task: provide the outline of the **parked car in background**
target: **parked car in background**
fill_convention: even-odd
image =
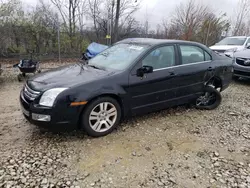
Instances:
[[[231,37],[227,37],[222,40],[209,48],[218,53],[224,54],[228,56],[232,56],[233,53],[239,51],[243,50],[244,49],[249,46],[250,46],[250,37],[242,36],[233,36]]]
[[[87,47],[87,48],[85,52],[82,54],[82,58],[81,59],[86,61],[87,60],[88,60],[94,57],[98,54],[102,52],[103,51],[108,48],[108,46],[101,44],[93,42]]]
[[[233,63],[234,69],[234,78],[237,79],[241,77],[248,78],[250,78],[250,47],[248,47],[248,48],[238,52],[234,53],[234,65]]]
[[[111,132],[119,123],[121,119],[135,115],[156,111],[174,106],[190,103],[194,103],[198,109],[214,109],[220,104],[221,100],[220,92],[227,88],[231,82],[233,70],[232,63],[232,59],[225,56],[221,56],[211,50],[207,47],[201,44],[187,41],[169,40],[145,39],[127,39],[119,42],[90,59],[87,64],[77,64],[58,68],[58,69],[42,73],[29,79],[26,83],[20,94],[20,101],[23,114],[33,124],[51,129],[76,128],[82,128],[91,136],[97,137],[106,135]]]

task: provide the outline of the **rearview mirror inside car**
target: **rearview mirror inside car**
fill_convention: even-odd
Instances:
[[[138,69],[137,70],[137,76],[142,77],[144,77],[142,76],[146,73],[152,73],[153,71],[153,67],[151,66],[144,66]]]

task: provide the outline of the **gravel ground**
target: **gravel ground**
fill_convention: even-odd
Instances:
[[[19,106],[18,96],[23,83],[14,82],[16,73],[11,73],[10,79],[3,78],[6,73],[0,77],[0,187],[90,187],[115,187],[119,188],[130,187],[146,187],[150,188],[163,187],[212,187],[231,187],[250,188],[250,107],[250,96],[248,92],[250,88],[250,81],[242,81],[234,82],[227,90],[222,93],[223,99],[221,106],[217,109],[212,111],[200,111],[192,108],[180,107],[130,119],[124,122],[111,134],[105,137],[94,139],[85,135],[82,131],[56,134],[41,130],[27,122],[22,115]]]

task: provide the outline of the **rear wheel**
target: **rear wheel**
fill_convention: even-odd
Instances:
[[[84,111],[82,115],[82,128],[86,131],[88,135],[95,137],[99,137],[104,136],[112,132],[118,124],[120,122],[121,114],[121,108],[118,102],[114,99],[110,97],[103,97],[95,100],[88,105]]]
[[[196,108],[204,110],[211,110],[216,108],[220,105],[222,98],[220,92],[215,88],[210,86],[206,86],[204,89],[204,94],[198,98],[197,97],[196,104]]]

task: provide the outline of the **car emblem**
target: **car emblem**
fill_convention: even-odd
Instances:
[[[244,61],[244,65],[250,65],[250,59]]]

